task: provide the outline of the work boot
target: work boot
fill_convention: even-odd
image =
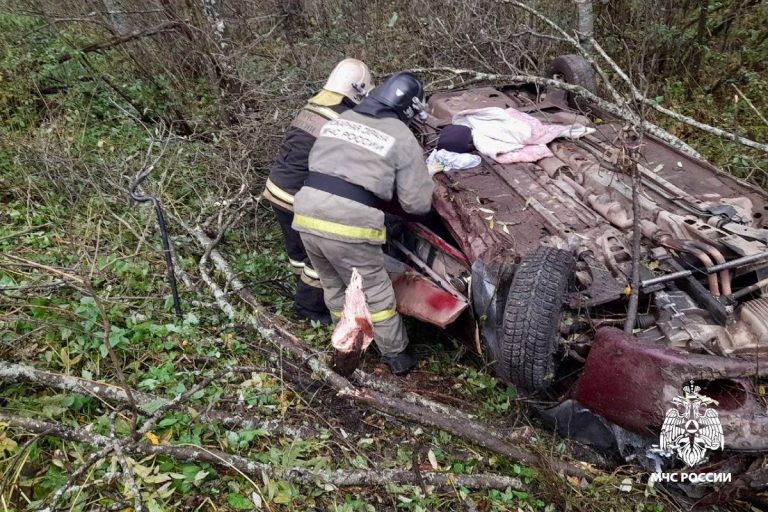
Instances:
[[[317,321],[324,325],[330,325],[332,321],[330,314],[324,302],[323,291],[317,279],[317,286],[310,285],[303,280],[304,276],[298,279],[295,297],[295,312],[300,316],[312,320]]]
[[[418,365],[418,356],[407,351],[404,351],[393,356],[388,356],[383,358],[392,373],[398,376],[405,376]]]
[[[294,310],[298,316],[302,317],[311,321],[316,321],[323,325],[332,325],[332,318],[330,314],[327,310],[324,312],[313,311],[295,304]]]

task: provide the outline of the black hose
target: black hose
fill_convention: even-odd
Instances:
[[[140,203],[151,202],[154,207],[161,236],[167,269],[167,276],[171,289],[175,313],[177,317],[181,318],[182,314],[175,273],[169,238],[167,231],[162,208],[158,200],[153,196],[136,192],[137,187],[148,177],[152,169],[151,167],[138,172],[139,173],[129,187],[129,192],[131,199]]]

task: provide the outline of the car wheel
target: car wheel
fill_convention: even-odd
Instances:
[[[550,386],[555,372],[555,356],[560,338],[560,327],[564,298],[575,267],[575,260],[569,252],[551,247],[539,247],[536,251],[522,258],[510,285],[502,321],[502,332],[497,370],[501,379],[528,390],[540,390]]]
[[[580,86],[593,94],[597,94],[597,89],[595,77],[592,67],[582,56],[573,54],[559,56],[554,59],[545,73],[545,77],[559,80],[569,84]],[[566,94],[568,104],[572,107],[581,110],[585,110],[589,103],[586,99],[570,92]]]

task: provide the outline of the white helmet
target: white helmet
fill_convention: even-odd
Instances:
[[[358,59],[348,58],[339,62],[332,71],[323,89],[337,93],[342,95],[357,103],[361,101],[373,87],[371,74],[367,65]]]

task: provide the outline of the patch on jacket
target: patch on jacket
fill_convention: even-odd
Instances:
[[[327,119],[316,113],[303,109],[302,109],[290,126],[303,130],[316,138],[318,137],[324,124],[327,122]]]
[[[374,128],[356,122],[343,119],[336,119],[325,124],[320,132],[320,137],[329,137],[338,139],[358,146],[373,152],[380,156],[385,156],[395,143],[394,137]]]

